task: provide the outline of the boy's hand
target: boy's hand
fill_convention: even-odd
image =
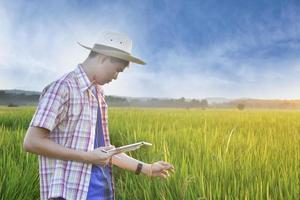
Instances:
[[[173,174],[175,171],[175,170],[174,166],[169,163],[162,161],[158,161],[148,165],[147,167],[146,174],[149,176],[157,176],[162,178],[165,179],[170,176],[169,172],[170,170]]]
[[[92,151],[89,152],[90,158],[89,157],[89,162],[95,165],[99,165],[104,166],[108,164],[109,160],[110,160],[112,155],[103,151],[106,151],[115,148],[115,146],[111,145],[110,146],[102,147],[97,148]]]

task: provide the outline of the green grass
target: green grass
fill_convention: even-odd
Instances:
[[[148,163],[163,160],[172,163],[175,167],[175,172],[167,181],[159,178],[149,178],[143,175],[137,176],[132,172],[127,171],[114,167],[114,174],[117,199],[232,199],[297,199],[300,195],[299,187],[300,153],[300,111],[292,111],[248,110],[242,111],[230,110],[156,109],[110,108],[109,113],[109,126],[111,143],[118,146],[142,140],[153,143],[152,147],[144,147],[129,154],[135,158]],[[36,155],[25,153],[22,149],[22,142],[35,108],[0,108],[0,142],[1,150],[0,164],[1,168],[0,175],[0,199],[38,199],[39,195],[38,163]]]

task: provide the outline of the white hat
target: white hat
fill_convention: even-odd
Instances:
[[[99,40],[94,44],[93,48],[88,47],[79,43],[78,41],[78,44],[83,47],[92,51],[105,55],[110,56],[129,61],[139,64],[146,64],[144,61],[131,55],[132,45],[132,40],[127,36],[123,34],[115,32],[102,32],[100,35]]]

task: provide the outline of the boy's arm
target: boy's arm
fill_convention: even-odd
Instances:
[[[49,136],[49,130],[45,129],[46,128],[34,127],[29,127],[24,139],[23,145],[23,149],[27,152],[29,152],[45,156],[59,159],[64,160],[74,160],[84,162],[88,162],[88,153],[83,151],[79,151],[63,147],[63,146],[56,143],[49,139],[48,134]]]
[[[152,164],[145,163],[136,159],[133,158],[129,156],[125,153],[122,153],[112,156],[112,164],[113,164],[123,169],[126,169],[134,172],[137,168],[138,163],[142,163],[143,165],[141,172],[147,175],[149,175],[150,171],[150,165]]]
[[[133,171],[135,171],[138,163],[142,163],[143,164],[142,169],[141,171],[148,176],[151,177],[151,176],[158,177],[165,179],[169,176],[169,172],[168,171],[174,172],[175,169],[173,165],[167,162],[163,161],[158,161],[151,164],[144,163],[129,156],[124,153],[112,156],[112,163],[116,165],[121,168],[126,169]]]
[[[44,128],[31,126],[29,127],[24,139],[23,145],[23,149],[28,152],[53,158],[67,161],[68,160],[74,160],[80,162],[88,163],[105,164],[109,161],[109,157],[108,157],[100,151],[101,147],[93,151],[89,152],[71,149],[72,148],[67,148],[61,145],[56,143],[49,138],[49,130]],[[107,150],[113,147],[105,147],[103,149]]]

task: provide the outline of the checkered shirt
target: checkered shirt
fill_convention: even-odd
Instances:
[[[34,126],[46,128],[50,131],[49,138],[53,141],[65,147],[80,151],[92,151],[94,147],[95,130],[98,106],[97,99],[92,92],[92,84],[88,78],[80,63],[74,70],[62,76],[62,77],[46,86],[43,90],[39,99],[39,103],[29,126]],[[40,196],[41,200],[46,200],[57,197],[62,197],[68,200],[84,200],[86,199],[89,186],[92,164],[89,164],[70,160],[66,161],[38,155],[39,161],[40,189]],[[104,98],[104,92],[100,85],[96,84],[96,88],[101,110],[101,116],[105,147],[110,145],[110,141],[108,127],[108,107]],[[114,188],[114,181],[112,181],[112,188]],[[112,163],[109,163],[109,167],[112,167]]]

